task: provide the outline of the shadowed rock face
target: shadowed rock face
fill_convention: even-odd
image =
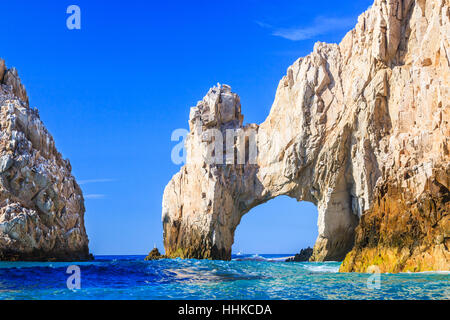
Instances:
[[[417,264],[415,271],[449,269],[449,218],[448,214],[449,160],[449,66],[450,62],[449,41],[450,30],[448,1],[376,0],[373,6],[359,17],[357,26],[347,34],[339,45],[316,43],[313,54],[295,61],[279,84],[274,103],[269,116],[263,124],[244,126],[239,99],[226,85],[212,88],[201,102],[190,111],[190,132],[186,141],[187,163],[170,181],[164,192],[162,215],[166,255],[172,257],[230,259],[235,230],[244,214],[256,206],[280,195],[287,195],[301,201],[310,201],[318,206],[318,235],[311,261],[342,260],[351,249],[341,271],[366,271],[368,266],[384,264],[386,270],[404,271]],[[236,127],[247,133],[256,131],[257,160],[253,164],[246,157],[244,165],[211,163],[210,149],[215,139],[206,133],[212,129],[222,132]],[[402,253],[404,262],[395,266],[385,255],[397,256]],[[414,232],[408,228],[415,224]]]
[[[405,171],[408,178],[402,177],[390,177],[377,190],[373,207],[363,215],[360,224],[357,228],[357,233],[355,247],[347,256],[341,267],[341,271],[366,271],[369,266],[376,265],[382,273],[431,271],[436,270],[449,270],[450,256],[450,221],[449,217],[450,207],[450,194],[448,190],[450,173],[450,166],[432,168],[426,175],[410,175]],[[411,193],[411,189],[418,190]]]
[[[15,69],[6,70],[4,61],[0,59],[0,124],[1,128],[0,145],[0,260],[42,261],[55,260],[69,261],[90,259],[87,237],[84,224],[84,201],[82,192],[71,173],[71,166],[68,160],[64,160],[55,147],[54,141],[39,118],[38,111],[29,107],[27,95]]]

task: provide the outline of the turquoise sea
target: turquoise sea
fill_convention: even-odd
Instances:
[[[233,261],[170,260],[144,261],[144,256],[96,256],[95,260],[90,262],[68,263],[0,262],[0,299],[165,299],[254,299],[258,300],[277,299],[291,299],[295,300],[314,299],[450,299],[450,272],[381,274],[378,282],[369,274],[342,274],[337,272],[340,264],[336,262],[316,263],[290,263],[282,262],[287,255],[235,255]],[[70,275],[65,272],[70,265],[79,265],[81,290],[71,290],[67,289],[67,280]]]

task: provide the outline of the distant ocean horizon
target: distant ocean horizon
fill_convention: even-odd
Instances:
[[[95,300],[99,299],[162,300],[182,299],[197,300],[301,300],[395,299],[446,300],[450,299],[450,272],[436,272],[385,274],[338,273],[340,262],[284,262],[291,254],[233,254],[232,261],[166,259],[155,261],[144,261],[145,255],[118,255],[114,256],[100,255],[96,256],[94,261],[82,262],[0,262],[0,300],[33,300],[37,299],[56,300]],[[74,290],[68,289],[67,282],[71,274],[67,272],[68,266],[78,265],[80,272],[80,289]]]

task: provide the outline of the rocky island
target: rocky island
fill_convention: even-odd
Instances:
[[[296,256],[292,257],[291,257],[285,260],[285,262],[305,262],[309,261],[313,253],[313,249],[309,247],[308,248],[302,249],[301,249],[300,253],[294,255]]]
[[[164,190],[162,216],[166,257],[173,257],[230,260],[235,230],[244,215],[257,206],[281,195],[314,203],[318,209],[318,235],[310,261],[343,261],[341,271],[366,272],[369,266],[376,265],[384,272],[450,270],[449,162],[450,116],[450,13],[448,0],[376,0],[374,4],[359,17],[356,27],[347,34],[340,44],[317,43],[312,53],[294,63],[280,82],[270,114],[264,123],[244,125],[239,96],[226,85],[217,85],[191,110],[189,122],[190,130],[186,143],[187,159],[185,166],[171,180]],[[212,130],[223,134],[232,128],[245,135],[245,144],[256,143],[257,154],[254,163],[249,156],[240,164],[229,162],[225,150],[210,150],[215,138],[205,133]],[[222,163],[211,163],[207,158],[212,155],[226,157]]]
[[[30,107],[26,91],[20,80],[16,69],[6,69],[4,61],[0,59],[0,124],[1,128],[0,147],[0,261],[62,261],[87,260],[93,257],[89,254],[88,239],[84,224],[84,199],[80,188],[72,175],[70,162],[62,158],[55,146],[55,142],[40,119],[38,111]]]

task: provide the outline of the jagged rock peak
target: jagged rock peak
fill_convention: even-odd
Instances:
[[[202,101],[198,102],[196,107],[191,108],[190,117],[189,121],[191,130],[196,129],[203,130],[207,128],[215,127],[219,128],[224,125],[233,126],[242,126],[243,118],[241,114],[241,108],[239,96],[231,91],[231,87],[227,85],[216,84],[218,86],[212,87]]]
[[[9,87],[8,91],[12,93],[15,97],[20,99],[24,104],[28,106],[29,102],[28,96],[24,86],[22,84],[16,68],[6,69],[5,61],[0,58],[0,84]]]
[[[40,119],[37,110],[29,107],[27,94],[21,82],[16,69],[6,69],[4,61],[0,59],[0,124],[1,128],[0,143],[0,260],[83,260],[90,259],[87,236],[84,224],[84,201],[82,192],[71,173],[70,161],[64,159],[57,150],[53,139]]]

